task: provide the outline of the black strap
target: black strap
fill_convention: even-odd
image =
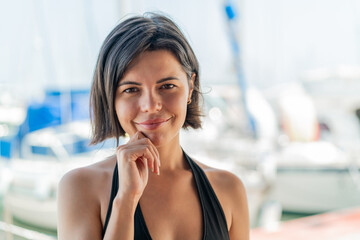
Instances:
[[[118,191],[118,170],[117,163],[116,163],[113,174],[112,182],[112,186],[111,190],[110,199],[109,201],[107,213],[105,221],[103,230],[102,235],[104,237],[109,221],[112,210],[113,201]]]
[[[206,175],[199,165],[194,162],[184,151],[184,155],[190,166],[192,170],[199,195],[201,206],[202,206],[204,226],[204,231],[203,240],[207,239],[208,240],[219,240],[230,239],[228,230],[227,229],[227,223],[226,218],[221,205]]]

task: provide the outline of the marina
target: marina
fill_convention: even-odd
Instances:
[[[8,2],[0,11],[3,35],[0,39],[0,62],[3,67],[0,72],[0,240],[57,240],[57,198],[59,181],[68,171],[98,162],[114,154],[116,147],[116,139],[110,139],[96,145],[90,145],[92,129],[89,111],[90,86],[102,41],[118,22],[134,14],[152,11],[169,14],[189,38],[200,63],[201,100],[203,113],[201,130],[181,129],[179,140],[184,151],[197,161],[212,167],[228,171],[240,178],[247,192],[250,226],[250,240],[312,239],[317,240],[360,240],[360,33],[360,5],[357,1],[323,0],[314,1],[250,0],[221,1],[109,0],[105,4],[101,1],[21,1]],[[127,135],[118,139],[120,145],[130,140]]]
[[[38,228],[27,224],[12,218],[10,220],[9,216],[6,216],[6,210],[5,212],[2,203],[0,206],[0,239],[5,240],[57,240],[57,235],[56,231]],[[0,196],[0,201],[3,202],[3,198],[4,197]]]

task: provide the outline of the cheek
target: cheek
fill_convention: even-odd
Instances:
[[[136,114],[136,108],[137,110],[136,104],[132,103],[132,102],[127,100],[126,103],[122,100],[117,100],[115,104],[116,112],[119,122],[122,127],[125,131],[129,133],[131,120]]]
[[[168,109],[170,109],[180,117],[185,118],[187,107],[186,99],[187,99],[185,94],[177,94],[176,96],[174,95],[168,97],[164,99],[164,103],[165,102]]]

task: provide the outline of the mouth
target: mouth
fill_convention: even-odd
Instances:
[[[163,118],[153,119],[147,120],[143,122],[137,123],[136,124],[143,128],[147,130],[154,130],[158,128],[163,125],[171,119],[171,117],[167,119]]]

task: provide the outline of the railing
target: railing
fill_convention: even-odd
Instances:
[[[0,221],[0,233],[4,231],[5,237],[6,235],[5,240],[14,240],[14,236],[17,236],[23,238],[27,240],[56,240],[56,238],[40,233],[11,224]]]

